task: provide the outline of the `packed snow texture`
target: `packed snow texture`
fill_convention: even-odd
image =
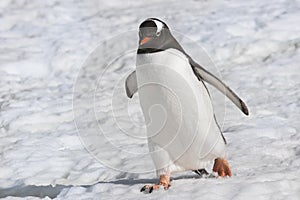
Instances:
[[[0,5],[1,22],[0,27],[0,108],[0,198],[9,199],[142,199],[296,199],[300,199],[300,65],[300,0],[252,1],[235,0],[155,1],[114,0],[106,1],[93,0],[87,1],[71,0],[67,1],[11,0],[1,0]],[[147,154],[148,150],[145,135],[145,129],[137,95],[131,100],[127,100],[124,88],[124,79],[135,67],[134,49],[107,66],[118,50],[137,46],[137,29],[140,22],[149,17],[156,17],[165,21],[173,31],[179,33],[204,49],[212,61],[201,60],[201,55],[197,56],[199,49],[187,42],[184,48],[200,63],[219,77],[243,98],[250,110],[250,116],[246,117],[220,94],[210,87],[213,94],[216,114],[228,143],[227,155],[233,174],[232,178],[200,178],[191,172],[174,174],[169,191],[160,190],[148,195],[138,192],[143,185],[157,181],[153,163]],[[99,123],[108,142],[98,141]],[[110,111],[112,104],[118,116],[118,125]],[[124,39],[119,43],[112,44],[112,38]],[[97,87],[92,95],[90,85],[96,83]],[[110,167],[102,163],[98,156],[109,162]],[[123,149],[129,152],[127,156],[117,149]],[[121,129],[132,135],[123,134]],[[123,115],[125,109],[129,116]],[[106,73],[100,75],[104,68]],[[112,144],[116,149],[110,149]],[[211,165],[206,169],[211,171]]]

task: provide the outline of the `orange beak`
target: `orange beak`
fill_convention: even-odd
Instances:
[[[142,45],[146,43],[152,39],[150,37],[146,37],[142,39],[140,43],[140,45]]]

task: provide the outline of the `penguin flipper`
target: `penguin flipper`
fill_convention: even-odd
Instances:
[[[192,66],[194,72],[198,79],[200,79],[199,78],[212,85],[229,98],[245,115],[249,115],[249,113],[248,109],[246,105],[232,90],[219,79],[215,76],[206,70],[197,63],[191,59],[190,58],[190,63]]]
[[[137,92],[138,88],[137,86],[136,71],[134,71],[126,78],[125,85],[126,93],[129,98],[133,98],[131,97]]]

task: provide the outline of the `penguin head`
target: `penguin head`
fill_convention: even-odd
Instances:
[[[170,33],[168,26],[162,21],[156,18],[148,18],[140,24],[139,29],[139,48],[143,48],[144,49],[148,48],[155,49],[161,48],[166,41]]]

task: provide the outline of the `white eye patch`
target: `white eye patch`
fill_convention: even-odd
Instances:
[[[163,28],[163,23],[157,20],[153,19],[154,23],[155,22],[157,29],[156,33],[160,33]]]

